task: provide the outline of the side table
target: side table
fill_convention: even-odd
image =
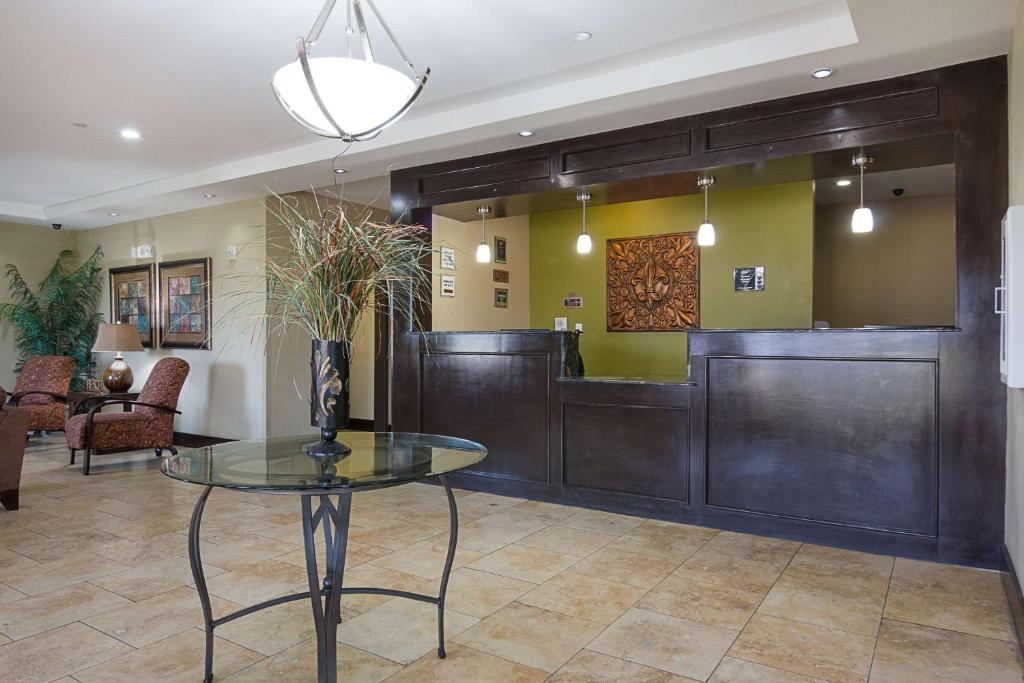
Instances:
[[[68,402],[69,417],[86,411],[85,406],[87,402],[96,398],[112,398],[130,400],[137,400],[139,396],[139,392],[111,393],[107,393],[91,391],[72,391],[68,393]],[[131,405],[122,405],[122,412],[131,412]]]

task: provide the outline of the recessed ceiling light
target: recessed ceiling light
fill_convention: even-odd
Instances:
[[[519,131],[518,135],[522,137],[530,137],[534,135],[534,130],[525,129],[520,131]]]
[[[839,179],[841,180],[837,180],[835,184],[839,187],[846,187],[851,185],[852,181],[848,179]]]
[[[829,67],[822,67],[824,68],[819,68],[812,71],[811,74],[812,78],[821,79],[826,78],[834,74],[834,69]]]
[[[348,172],[348,169],[344,168],[334,168],[334,172],[337,174],[343,174]]]
[[[120,131],[120,136],[125,139],[134,140],[141,138],[141,134],[136,130],[127,128]]]
[[[73,127],[82,128],[87,128],[89,124],[82,122],[74,122],[71,124]]]
[[[116,217],[120,215],[118,212],[111,212],[107,214],[111,217]]]
[[[210,198],[215,198],[217,195],[213,193],[203,193],[202,196],[203,198],[212,199]]]
[[[585,31],[580,31],[573,34],[573,39],[578,42],[586,42],[592,38],[592,33]]]

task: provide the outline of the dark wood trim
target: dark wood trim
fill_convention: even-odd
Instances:
[[[173,443],[177,446],[192,448],[197,448],[235,441],[235,439],[179,432],[175,431],[173,434]]]
[[[368,419],[350,418],[349,423],[346,429],[356,431],[362,431],[371,432],[375,431],[373,419]],[[390,425],[388,425],[389,429]]]
[[[1018,646],[1021,650],[1021,655],[1024,656],[1024,594],[1010,553],[1005,545],[1003,545],[1003,555],[1006,565],[1006,570],[1002,575],[1002,585],[1006,596],[1011,618],[1017,637]]]

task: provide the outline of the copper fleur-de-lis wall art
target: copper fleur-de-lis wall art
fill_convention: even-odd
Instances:
[[[677,331],[697,328],[699,321],[699,251],[694,233],[678,233],[630,238],[608,239],[607,244],[607,331]]]

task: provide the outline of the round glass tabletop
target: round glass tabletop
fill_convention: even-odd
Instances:
[[[208,486],[278,492],[302,492],[378,486],[421,479],[459,470],[481,462],[488,452],[480,443],[452,437],[413,433],[339,432],[337,440],[351,448],[351,452],[341,456],[324,457],[311,455],[309,451],[320,443],[316,435],[283,437],[229,442],[181,452],[162,461],[161,466],[163,473],[175,479]]]

